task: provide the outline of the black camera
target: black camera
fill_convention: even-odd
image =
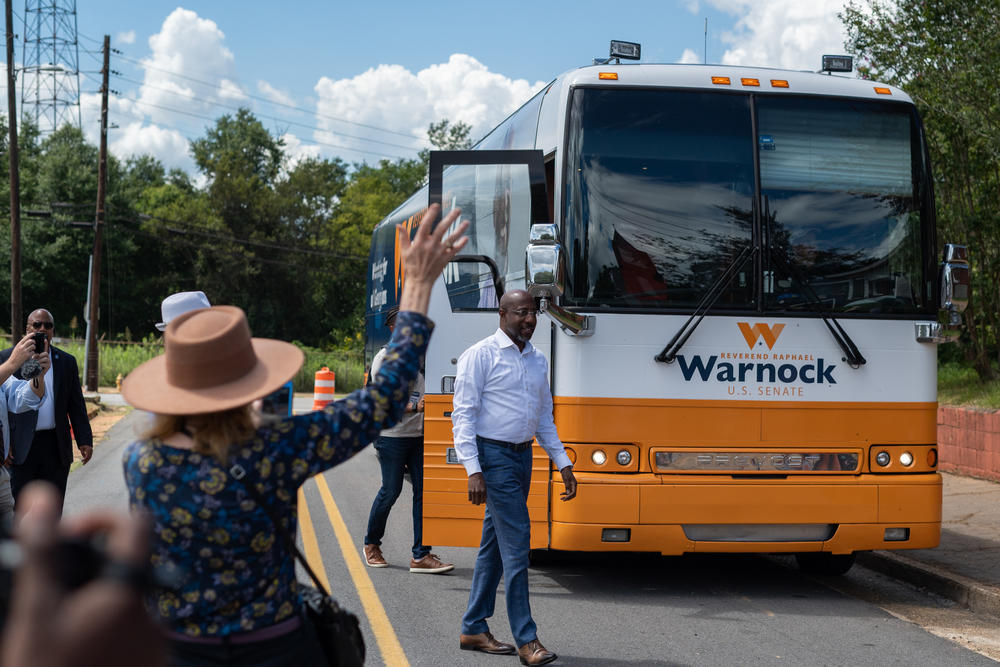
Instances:
[[[70,591],[78,589],[98,576],[107,561],[104,549],[104,541],[99,539],[63,539],[56,545],[53,557],[54,574],[65,590]],[[8,537],[0,527],[0,629],[2,629],[7,615],[13,581],[13,573],[20,564],[23,555],[19,545]]]
[[[31,335],[34,341],[34,351],[37,355],[45,352],[45,348],[47,337],[45,333],[40,331]]]

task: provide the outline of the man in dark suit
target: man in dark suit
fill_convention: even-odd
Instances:
[[[77,363],[73,356],[51,345],[55,321],[47,309],[37,309],[30,314],[27,321],[28,333],[45,332],[51,365],[44,375],[45,395],[39,409],[16,417],[16,423],[11,437],[13,446],[12,491],[16,503],[20,491],[32,480],[46,480],[55,485],[63,497],[72,460],[72,439],[74,435],[85,465],[93,454],[93,437],[83,397]],[[11,348],[0,352],[0,363],[8,359]]]

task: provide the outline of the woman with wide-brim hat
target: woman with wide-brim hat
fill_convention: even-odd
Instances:
[[[323,658],[311,627],[302,623],[302,604],[297,591],[294,565],[267,512],[256,503],[245,485],[251,483],[288,534],[295,535],[297,490],[306,479],[349,458],[399,419],[422,361],[433,325],[426,316],[432,285],[450,259],[465,245],[466,221],[451,235],[446,232],[459,216],[453,209],[433,231],[429,230],[441,209],[431,206],[413,237],[399,230],[406,279],[400,301],[400,309],[387,360],[370,385],[314,413],[257,424],[250,404],[282,386],[299,370],[304,356],[293,344],[251,337],[244,311],[227,305],[186,312],[170,322],[165,333],[165,353],[135,369],[125,380],[122,393],[132,406],[154,413],[154,423],[145,437],[129,446],[123,459],[131,506],[151,513],[154,526],[152,564],[175,572],[177,586],[157,591],[150,599],[152,611],[161,622],[170,642],[172,665],[321,665]],[[241,481],[229,472],[235,463],[248,472]]]

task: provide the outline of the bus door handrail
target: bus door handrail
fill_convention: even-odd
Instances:
[[[809,298],[808,303],[821,317],[834,339],[845,355],[845,359],[850,367],[856,369],[868,362],[849,335],[829,311],[823,308],[823,301],[805,278],[803,274],[771,248],[769,253],[770,257],[797,280],[800,286],[806,290]]]
[[[683,346],[721,295],[726,284],[760,249],[756,246],[747,245],[730,264],[720,277],[712,284],[686,322],[675,334],[660,353],[654,357],[655,361],[662,363],[672,363]]]

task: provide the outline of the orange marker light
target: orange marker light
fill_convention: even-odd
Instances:
[[[760,84],[759,79],[755,78],[741,78],[741,82],[743,86],[759,86]]]
[[[892,94],[890,89],[886,87],[874,87],[874,91],[878,94],[883,95],[890,95]]]
[[[712,76],[711,79],[712,83],[716,85],[730,85],[731,81],[729,77],[719,76]]]
[[[789,84],[787,80],[772,79],[770,82],[772,87],[779,88],[789,88]]]
[[[618,80],[618,73],[612,72],[599,72],[599,80]]]

